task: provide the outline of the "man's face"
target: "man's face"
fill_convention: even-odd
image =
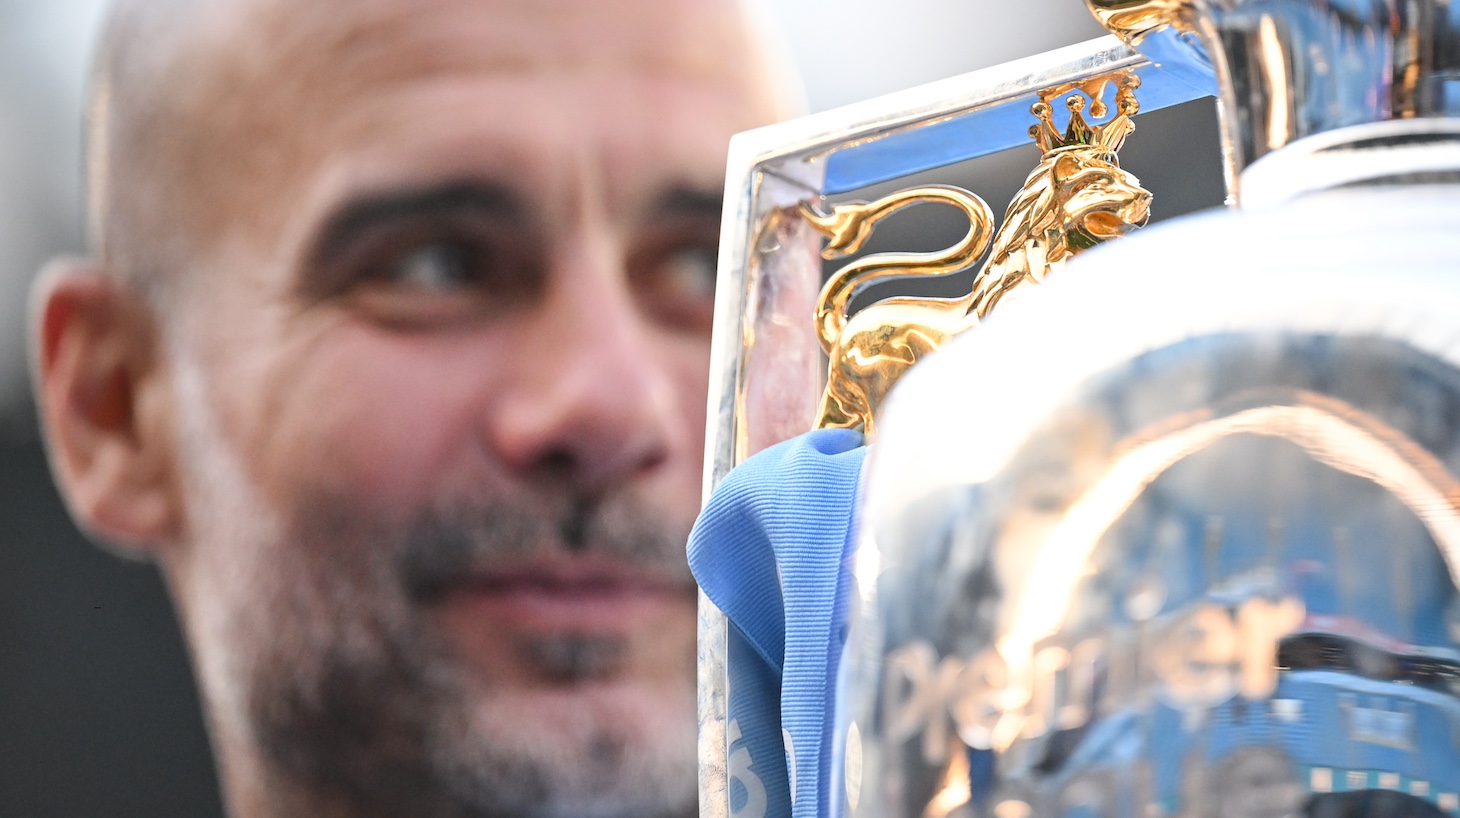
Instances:
[[[748,77],[729,69],[745,51],[732,9],[697,0],[532,3],[395,2],[254,5],[218,28],[254,31],[258,44],[214,78],[223,111],[188,135],[194,155],[181,166],[195,248],[168,331],[180,433],[186,545],[168,567],[221,735],[254,741],[281,770],[314,786],[412,814],[649,813],[693,804],[695,597],[682,546],[698,502],[719,197],[728,135],[764,123],[774,114]]]

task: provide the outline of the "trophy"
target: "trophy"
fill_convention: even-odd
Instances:
[[[807,754],[787,704],[766,699],[760,663],[776,664],[744,611],[721,612],[719,590],[702,593],[700,632],[701,815],[992,816],[1460,815],[1460,281],[1460,61],[1460,9],[1443,0],[1086,0],[1111,36],[849,108],[743,134],[732,143],[720,263],[706,476],[707,497],[736,465],[811,428],[853,430],[871,441],[840,618],[831,616],[826,744]],[[1143,113],[1216,93],[1230,210],[1140,230],[1153,202],[1116,153]],[[827,196],[1034,141],[1042,157],[997,226],[983,198],[947,185],[907,189],[867,202],[827,205]],[[856,252],[884,216],[915,203],[951,206],[968,221],[965,237],[940,253],[873,253],[821,277],[821,259]],[[872,282],[946,276],[959,268],[976,271],[966,293],[892,296],[850,309]],[[783,747],[751,715],[780,705]],[[783,574],[777,602],[805,597]],[[842,550],[826,543],[834,591]],[[785,674],[793,653],[785,614]]]
[[[737,135],[731,143],[714,338],[706,469],[706,497],[734,467],[756,453],[817,426],[875,433],[876,410],[894,382],[919,358],[1059,268],[1074,254],[1146,222],[1152,200],[1134,175],[1120,168],[1118,153],[1139,114],[1209,96],[1215,86],[1200,72],[1166,72],[1112,36],[865,103]],[[734,677],[751,677],[758,649],[707,595],[700,595],[701,815],[751,818],[788,812],[795,783],[775,724],[752,730],[738,705],[764,710]],[[976,193],[948,185],[923,185],[865,201],[828,205],[828,198],[934,168],[1023,146],[1035,146],[1041,153],[1027,181],[996,225],[991,206]],[[885,217],[915,204],[950,207],[968,222],[962,239],[935,253],[872,253],[842,266],[823,284],[823,259],[857,253]],[[945,276],[977,265],[982,285],[950,297],[898,296],[852,314],[849,303],[880,280]],[[753,748],[751,735],[774,734]]]

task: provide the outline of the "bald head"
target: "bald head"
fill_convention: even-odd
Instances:
[[[295,178],[320,160],[319,138],[348,127],[341,103],[425,77],[449,72],[560,75],[574,71],[654,71],[750,94],[761,100],[763,122],[782,117],[790,110],[783,71],[735,0],[631,0],[607,4],[587,0],[291,0],[117,0],[106,30],[94,77],[88,136],[89,211],[92,240],[106,266],[150,294],[196,263],[200,254],[244,230],[284,233],[285,196],[300,192],[280,189],[278,180]],[[473,48],[452,48],[464,29],[473,33]]]
[[[186,28],[195,6],[178,0],[119,0],[112,7],[94,67],[87,125],[86,179],[88,187],[88,226],[92,244],[105,265],[131,283],[150,285],[150,273],[166,266],[162,260],[170,255],[163,246],[175,240],[167,234],[154,235],[145,225],[156,223],[160,202],[160,175],[171,147],[163,146],[172,130],[162,124],[175,119],[180,73],[177,69],[179,32]]]
[[[87,264],[61,269],[38,284],[38,378],[57,473],[83,527],[157,556],[195,657],[230,811],[240,816],[389,815],[669,818],[694,812],[694,589],[682,552],[699,498],[717,240],[728,138],[786,112],[759,45],[735,0],[121,0],[109,26],[96,78],[90,137],[91,214],[102,267],[151,298],[145,305]]]

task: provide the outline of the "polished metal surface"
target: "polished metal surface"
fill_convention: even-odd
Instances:
[[[1219,816],[1460,816],[1460,283],[1460,246],[1446,238],[1460,231],[1460,10],[1445,0],[1086,0],[1100,21],[1159,66],[1186,77],[1217,77],[1231,177],[1243,209],[1197,217],[1103,249],[910,372],[889,402],[869,464],[855,567],[855,600],[837,702],[834,815],[939,818],[1215,818]]]
[[[820,232],[797,215],[824,197],[1018,145],[1041,93],[1120,70],[1137,72],[1145,111],[1218,92],[1229,194],[1250,212],[1210,216],[1090,255],[1100,282],[1062,275],[1055,292],[1002,308],[985,327],[1008,354],[958,358],[959,343],[908,375],[909,387],[944,374],[943,386],[893,397],[925,438],[881,447],[874,463],[872,533],[857,554],[861,629],[854,630],[834,767],[848,813],[871,816],[1028,816],[1459,815],[1460,613],[1454,613],[1460,454],[1440,419],[1460,415],[1460,301],[1454,289],[1460,138],[1460,3],[1452,0],[1086,0],[1114,36],[740,136],[732,144],[722,238],[705,492],[739,461],[813,423],[825,364],[806,317],[817,303]],[[705,599],[701,606],[702,816],[728,818],[734,789],[726,673],[737,635]],[[1156,506],[1174,501],[1190,519],[1177,537]],[[1330,584],[1327,598],[1298,587],[1316,575]],[[1385,795],[1356,807],[1347,790]],[[1151,557],[1151,544],[1170,541],[1169,555]],[[982,537],[982,550],[946,550]],[[1379,575],[1387,593],[1364,596]],[[1394,271],[1379,287],[1371,271]]]
[[[819,235],[794,213],[804,203],[820,204],[821,197],[1027,144],[1031,108],[1048,89],[1071,86],[1114,72],[1133,71],[1141,80],[1141,110],[1154,111],[1215,93],[1209,77],[1157,70],[1147,58],[1110,36],[854,105],[736,135],[730,147],[716,299],[705,473],[705,496],[736,463],[767,446],[806,431],[814,421],[826,365],[809,322],[820,285]],[[728,817],[727,720],[726,646],[736,638],[722,614],[701,598],[700,650],[701,814],[704,818]]]
[[[698,595],[698,635],[697,646],[698,686],[697,715],[699,727],[697,746],[700,769],[700,816],[728,816],[729,788],[726,747],[726,687],[722,682],[727,664],[727,635],[724,615],[702,591]]]
[[[1459,185],[1427,182],[1316,191],[1271,208],[1219,212],[1151,228],[1079,259],[1069,272],[1010,305],[909,373],[890,400],[869,463],[854,574],[853,611],[838,696],[832,815],[847,818],[1217,818],[1221,816],[1460,816],[1460,300]]]
[[[1460,184],[1460,118],[1427,118],[1409,120],[1394,120],[1347,127],[1301,139],[1259,160],[1242,173],[1243,207],[1268,209],[1321,190],[1400,184]]]
[[[1214,70],[1220,80],[1224,131],[1231,162],[1239,171],[1279,148],[1306,137],[1362,124],[1419,118],[1460,116],[1460,4],[1445,0],[1085,0],[1102,24],[1158,63],[1183,71]]]

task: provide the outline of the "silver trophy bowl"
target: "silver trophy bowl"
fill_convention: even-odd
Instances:
[[[1460,153],[1460,7],[1447,2],[1320,2],[1316,0],[1088,0],[1100,20],[1159,68],[1187,78],[1216,74],[1235,211],[1188,218],[1091,251],[1052,280],[913,369],[892,394],[868,463],[850,628],[836,699],[833,815],[998,818],[1460,815],[1460,279],[1460,248]]]
[[[850,627],[838,694],[833,795],[845,816],[1119,816],[1378,816],[1460,814],[1460,315],[1459,249],[1433,254],[1415,238],[1460,227],[1460,190],[1449,186],[1429,198],[1394,192],[1367,206],[1352,192],[1286,212],[1189,221],[1081,259],[1081,274],[1051,282],[914,369],[893,394],[868,466]],[[1175,249],[1218,227],[1246,227],[1244,242],[1169,271],[1156,266]],[[1339,212],[1368,218],[1364,227],[1339,238],[1325,225]],[[1284,250],[1287,241],[1325,239],[1328,245],[1301,255]],[[1398,262],[1380,288],[1364,267]],[[1398,251],[1374,238],[1404,239]]]

